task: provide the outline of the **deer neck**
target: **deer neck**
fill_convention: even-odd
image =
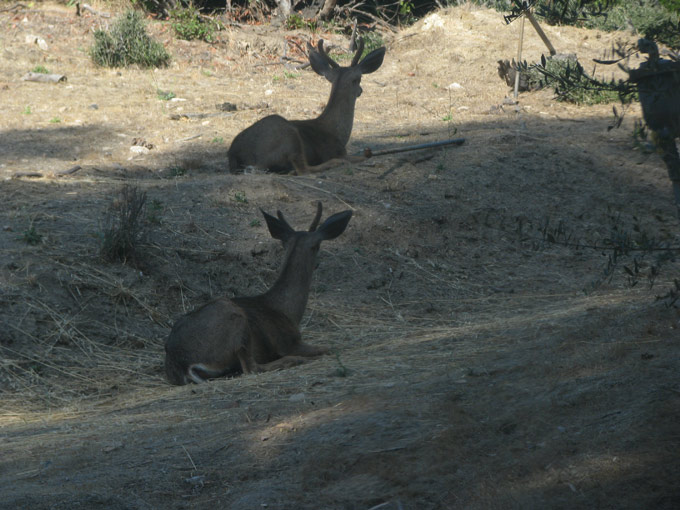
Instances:
[[[343,145],[347,144],[350,138],[353,126],[354,113],[357,96],[349,93],[346,89],[343,90],[334,83],[331,92],[327,105],[317,120],[321,128],[328,132],[335,133],[336,137]]]
[[[269,307],[282,313],[298,326],[305,311],[309,295],[316,257],[310,255],[313,260],[300,260],[304,257],[296,256],[295,243],[287,252],[279,275],[275,283],[262,297]]]

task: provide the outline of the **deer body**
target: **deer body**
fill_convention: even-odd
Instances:
[[[362,93],[360,83],[362,75],[373,72],[379,68],[384,58],[385,48],[376,49],[359,62],[363,49],[362,39],[350,66],[342,67],[332,60],[323,48],[324,41],[320,40],[316,49],[308,45],[310,63],[313,69],[332,83],[331,93],[326,106],[320,116],[314,119],[289,121],[278,115],[270,115],[256,122],[235,137],[228,152],[230,171],[234,172],[246,166],[255,166],[279,173],[293,171],[298,174],[322,171],[347,159],[346,147],[352,132],[356,100]]]
[[[336,238],[344,231],[351,217],[351,210],[332,215],[317,229],[321,213],[321,203],[309,232],[295,232],[278,211],[278,219],[263,212],[272,237],[281,240],[287,250],[280,274],[273,286],[263,294],[251,297],[219,298],[184,316],[176,322],[165,344],[165,367],[167,379],[173,384],[181,385],[192,381],[197,383],[232,373],[254,373],[284,368],[304,362],[306,358],[325,354],[327,349],[302,343],[299,327],[307,302],[318,251],[322,241]]]

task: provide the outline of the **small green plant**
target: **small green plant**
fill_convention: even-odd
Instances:
[[[146,192],[140,192],[136,187],[125,185],[120,191],[118,196],[110,204],[105,216],[101,236],[101,242],[100,253],[104,259],[114,262],[115,261],[136,263],[139,256],[139,245],[144,236],[144,232],[141,219],[145,217],[146,207]]]
[[[32,223],[27,230],[23,231],[21,238],[21,240],[27,244],[32,245],[36,245],[42,243],[43,236],[36,231],[35,227]]]
[[[449,122],[453,120],[453,116],[451,112],[448,113],[448,114],[443,117],[442,116],[442,121],[447,122]]]
[[[174,177],[179,177],[184,175],[187,173],[186,169],[180,166],[172,166],[174,167],[170,167],[169,171],[171,176]]]
[[[374,32],[367,32],[363,35],[364,43],[364,50],[362,58],[366,55],[372,51],[381,47],[385,46],[384,41],[380,33],[372,31]]]
[[[162,201],[155,199],[154,198],[149,205],[147,212],[146,218],[148,222],[157,225],[161,225],[161,215],[165,208]]]
[[[28,115],[32,113],[32,110],[30,106],[26,106],[22,112],[24,115]]]
[[[260,220],[256,218],[251,221],[249,225],[254,228],[254,227],[258,227],[261,226],[261,222]]]
[[[211,143],[216,144],[223,144],[224,142],[224,138],[222,137],[214,137],[211,141]]]
[[[159,100],[168,101],[176,97],[176,95],[171,91],[162,91],[161,89],[157,89],[156,93]]]
[[[411,24],[415,22],[414,7],[414,3],[410,0],[398,0],[399,8],[398,12],[400,21],[407,24]]]
[[[289,71],[284,71],[284,77],[288,79],[294,79],[299,78],[300,74]]]
[[[285,28],[289,30],[300,29],[304,28],[304,19],[301,15],[297,13],[292,13],[294,14],[289,15],[285,22]]]
[[[247,204],[248,202],[245,192],[241,191],[236,191],[234,194],[234,200],[239,203]]]
[[[50,119],[49,122],[54,124],[62,122],[61,121],[61,119],[57,117],[54,117]]]
[[[633,142],[633,146],[640,151],[645,154],[650,154],[654,152],[654,145],[649,138],[648,133],[647,127],[645,123],[639,120],[635,121],[632,133]]]
[[[340,358],[340,356],[338,352],[335,353],[335,358],[338,366],[333,374],[338,377],[346,377],[350,375],[350,371],[342,362]]]
[[[185,40],[201,40],[210,43],[214,42],[216,38],[215,33],[223,28],[220,23],[202,15],[199,10],[191,2],[184,6],[178,3],[178,6],[170,11],[171,25],[178,38]]]
[[[313,19],[305,19],[302,15],[297,13],[292,13],[294,14],[289,15],[285,23],[285,28],[288,30],[308,30],[312,32],[316,32],[319,28],[319,22]]]
[[[89,52],[94,64],[105,67],[124,67],[136,64],[144,68],[165,67],[169,64],[171,57],[162,44],[151,39],[146,32],[146,28],[143,18],[137,11],[129,10],[120,17],[113,25],[110,31],[98,30],[94,31],[94,43]]]
[[[44,66],[40,65],[36,65],[32,70],[32,72],[42,74],[49,74],[49,72]]]

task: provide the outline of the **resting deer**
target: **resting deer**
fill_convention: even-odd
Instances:
[[[273,286],[263,294],[253,297],[219,298],[180,318],[173,327],[165,345],[165,371],[170,383],[180,385],[193,381],[197,383],[232,373],[254,373],[279,369],[299,364],[309,358],[328,353],[327,349],[302,343],[299,327],[307,302],[317,255],[322,241],[334,239],[344,232],[353,213],[349,210],[332,215],[317,229],[323,208],[319,201],[316,215],[308,231],[295,231],[278,211],[276,218],[262,211],[272,237],[281,240],[286,250],[281,272]]]
[[[362,75],[376,71],[382,64],[385,52],[384,47],[374,50],[359,62],[365,42],[361,38],[350,66],[343,68],[330,58],[323,47],[323,40],[319,41],[316,50],[308,42],[309,60],[314,71],[333,84],[328,102],[320,116],[314,119],[289,121],[278,115],[271,115],[263,118],[244,130],[235,137],[228,152],[230,171],[234,172],[246,166],[255,166],[279,173],[294,171],[297,175],[325,170],[343,162],[364,160],[364,157],[349,158],[345,150],[352,131],[356,99],[363,93],[360,84]]]

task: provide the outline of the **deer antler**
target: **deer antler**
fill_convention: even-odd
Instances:
[[[359,39],[358,44],[357,50],[355,54],[351,63],[352,67],[358,64],[359,60],[361,57],[363,53],[364,45],[364,41],[363,37]]]
[[[340,65],[336,62],[328,55],[323,46],[323,39],[320,39],[317,44],[317,48],[314,48],[308,41],[307,44],[309,53],[315,52],[321,55],[327,62],[330,66],[336,68]]]
[[[309,229],[309,233],[315,231],[317,227],[321,217],[322,211],[322,204],[319,200],[319,202],[317,202],[317,211],[314,219]]]

